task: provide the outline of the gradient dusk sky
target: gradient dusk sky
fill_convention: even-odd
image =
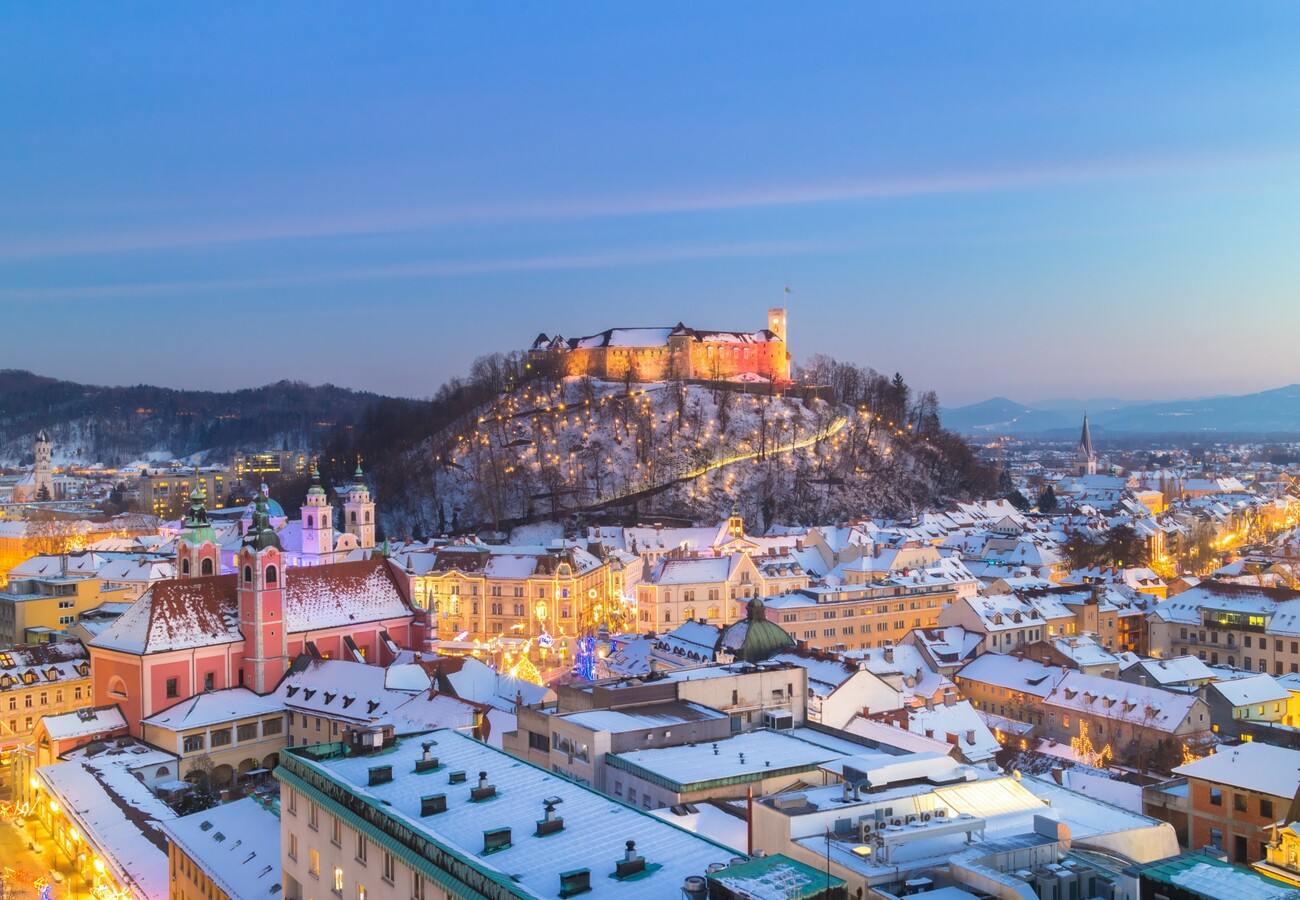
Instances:
[[[1254,391],[1300,380],[1300,4],[1102,3],[658,3],[115,4],[7,3],[0,7],[0,197],[0,365],[81,381],[227,389],[291,378],[424,397],[481,353],[527,346],[539,331],[575,336],[626,324],[758,329],[789,284],[791,345],[797,360],[818,351],[905,376],[952,406],[1000,394],[1028,402],[1048,397],[1166,398]]]

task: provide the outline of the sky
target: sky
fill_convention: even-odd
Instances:
[[[482,353],[527,347],[539,332],[575,337],[615,326],[674,325],[741,330],[765,327],[767,307],[786,304],[795,360],[820,352],[903,376],[953,406],[1002,394],[1024,403],[1050,397],[1157,399],[1246,392],[1300,381],[1300,6],[1292,3],[876,4],[657,3],[0,4],[0,324],[0,365],[89,383],[232,389],[287,378],[424,397]]]

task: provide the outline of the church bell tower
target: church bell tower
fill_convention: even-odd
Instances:
[[[314,461],[311,468],[311,485],[307,493],[306,501],[301,510],[303,565],[311,565],[332,562],[335,544],[333,516],[333,509],[322,486],[319,471]]]
[[[244,639],[241,684],[259,694],[266,694],[274,689],[289,665],[287,633],[284,618],[284,565],[282,546],[271,524],[268,509],[269,500],[264,487],[256,497],[252,523],[245,535],[238,556],[238,592],[239,626]]]
[[[369,489],[366,484],[361,466],[358,464],[354,476],[354,482],[349,486],[343,506],[344,520],[344,530],[357,537],[361,549],[373,549],[375,545],[375,505],[372,501]]]

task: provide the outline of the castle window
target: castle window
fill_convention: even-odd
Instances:
[[[266,570],[266,583],[271,584],[277,583],[278,577],[277,567],[273,566],[268,566]]]
[[[181,569],[182,575],[190,575],[190,563],[188,559],[184,559],[181,563]]]
[[[352,511],[350,514],[350,520],[354,525],[357,521],[356,511]]]
[[[209,558],[204,558],[201,562],[201,575],[205,576],[209,576],[213,574],[213,561]]]
[[[245,584],[251,584],[253,579],[252,570],[251,566],[246,565],[244,568],[244,575],[243,579]]]
[[[309,529],[314,528],[314,517],[310,515],[307,518],[307,526]]]
[[[371,519],[371,513],[368,511],[366,511],[364,517],[364,522],[369,523]]]

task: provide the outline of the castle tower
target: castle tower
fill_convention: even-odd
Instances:
[[[768,330],[774,334],[783,342],[787,342],[787,310],[784,308],[769,308],[768,313]]]
[[[355,471],[353,484],[349,486],[343,506],[345,532],[356,535],[361,549],[372,549],[375,545],[375,506],[371,499],[369,490],[365,483],[362,469],[359,463]]]
[[[1076,456],[1076,467],[1078,475],[1095,475],[1097,471],[1097,456],[1092,439],[1088,419],[1085,412],[1082,429]]]
[[[35,465],[34,470],[34,499],[39,500],[51,500],[55,499],[52,475],[52,446],[46,433],[42,430],[36,435],[34,446]]]
[[[333,509],[322,486],[317,465],[314,461],[311,468],[312,481],[306,497],[306,502],[301,510],[303,563],[308,565],[332,562],[335,542],[334,532]]]
[[[788,320],[786,307],[768,309],[768,328],[781,342],[777,357],[773,362],[773,375],[777,380],[788,381],[790,377],[790,365],[791,355],[789,351],[788,336]]]
[[[268,509],[268,499],[264,487],[255,498],[256,507],[252,523],[244,537],[238,558],[238,601],[240,630],[245,640],[240,683],[259,694],[266,694],[274,689],[288,667],[288,645],[284,619],[284,572],[281,543],[271,524]]]
[[[177,547],[176,574],[179,579],[217,575],[220,571],[219,554],[215,533],[209,521],[205,505],[206,493],[201,479],[190,495],[190,509],[183,522],[183,530],[179,536]]]

